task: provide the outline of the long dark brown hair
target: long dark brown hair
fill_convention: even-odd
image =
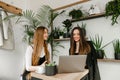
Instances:
[[[79,27],[74,27],[72,31],[71,32],[70,46],[70,55],[73,55],[75,53],[76,43],[73,38],[73,31],[77,29],[78,30],[79,30],[80,39],[79,42],[79,54],[86,54],[90,52],[91,50],[90,46],[87,42],[84,34],[83,33],[82,29]]]
[[[44,34],[45,28],[46,30],[48,29],[43,26],[41,26],[37,28],[34,34],[33,41],[33,48],[32,61],[32,65],[34,66],[38,65],[39,57],[41,54],[42,49],[44,46],[45,57],[47,62],[49,62],[49,58],[50,60],[49,56],[49,52],[47,46],[48,48],[46,41],[45,41],[43,36]]]

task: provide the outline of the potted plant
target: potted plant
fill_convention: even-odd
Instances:
[[[68,19],[67,19],[61,23],[65,24],[63,25],[67,31],[67,33],[64,33],[64,38],[70,37],[70,33],[69,32],[71,28],[72,24],[70,20]]]
[[[59,30],[60,32],[59,28],[58,28],[54,27],[56,28],[52,31],[52,34],[54,38],[55,39],[59,39]]]
[[[112,19],[112,25],[115,25],[113,24],[118,23],[117,20],[120,14],[120,0],[111,0],[113,1],[109,1],[106,5],[105,9],[106,13],[105,13],[107,17],[110,15],[112,15],[111,21]]]
[[[55,63],[56,62],[52,62],[45,65],[45,75],[50,76],[52,76],[56,74],[57,72],[57,67]]]
[[[64,34],[63,30],[60,29],[59,32],[59,38],[62,39],[63,38],[63,34]]]
[[[56,48],[60,47],[63,48],[65,47],[61,45],[59,41],[55,41],[54,38],[53,33],[54,35],[54,30],[52,30],[51,33],[50,33],[47,41],[50,42],[52,42],[52,47],[51,45],[52,49],[52,58],[53,60],[53,55],[55,56],[59,56],[58,55],[59,50]]]
[[[97,55],[98,60],[99,59],[104,59],[102,58],[107,57],[103,49],[105,47],[111,43],[113,41],[106,43],[108,44],[106,44],[102,46],[103,38],[98,35],[96,36],[94,37],[96,38],[90,38],[90,39],[92,42],[95,48]]]
[[[120,60],[120,40],[115,40],[113,43],[114,53],[115,59],[116,59]]]
[[[69,12],[69,16],[72,16],[72,19],[77,19],[81,17],[82,17],[83,14],[81,10],[79,9],[73,9],[73,10]]]

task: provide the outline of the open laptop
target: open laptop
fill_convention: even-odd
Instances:
[[[59,56],[59,62],[58,69],[58,73],[66,73],[77,72],[84,71],[86,63],[86,57],[88,56],[84,55],[72,55],[68,56]]]

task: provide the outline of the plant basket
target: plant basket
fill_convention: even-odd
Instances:
[[[57,66],[56,65],[54,66],[45,66],[45,75],[50,76],[52,76],[56,74],[57,72]]]

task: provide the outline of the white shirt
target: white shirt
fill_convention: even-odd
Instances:
[[[32,56],[33,50],[32,46],[29,45],[27,48],[25,56],[25,61],[26,65],[25,66],[27,71],[29,71],[29,67],[32,66]],[[51,60],[51,47],[49,43],[48,46],[48,50],[50,54],[50,62]],[[43,47],[40,57],[41,57],[45,56],[44,47]]]

